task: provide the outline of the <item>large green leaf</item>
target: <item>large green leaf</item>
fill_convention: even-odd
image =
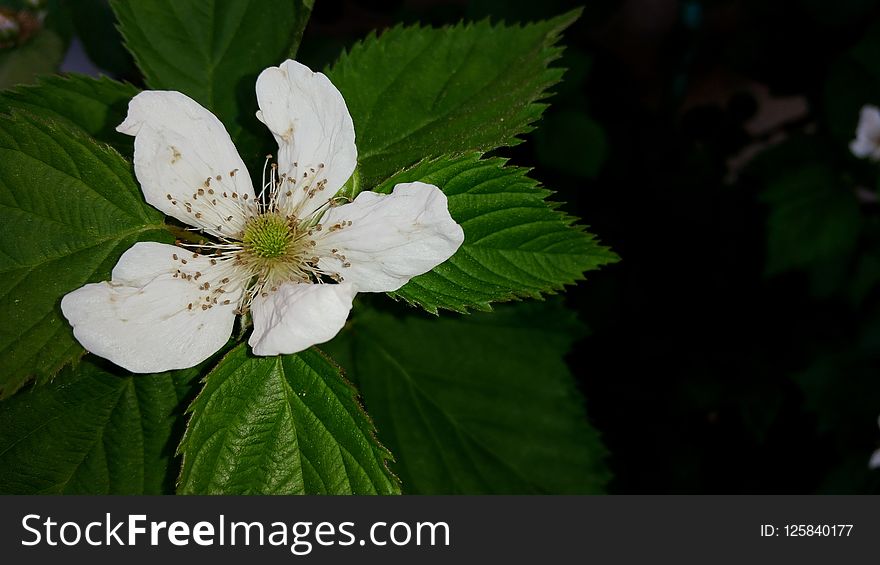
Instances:
[[[189,394],[190,384],[199,372],[194,369],[159,374],[118,376],[107,371],[105,362],[90,357],[75,366],[64,369],[52,383],[24,391],[0,404],[0,494],[163,494],[173,489],[175,467],[172,463],[176,440],[182,432],[183,414],[179,404]]]
[[[375,440],[373,425],[356,400],[354,388],[342,378],[338,368],[318,351],[311,350],[295,355],[271,357],[254,357],[248,354],[247,346],[242,344],[227,355],[207,377],[204,389],[191,406],[191,420],[179,450],[184,456],[178,492],[189,494],[223,493],[228,494],[390,494],[398,491],[396,480],[387,469],[386,462],[391,454]]]
[[[311,9],[311,2],[291,0],[151,0],[114,0],[110,3],[115,12],[127,46],[144,75],[147,85],[152,89],[180,91],[188,95],[216,114],[226,126],[247,163],[262,155],[264,147],[272,138],[255,117],[256,106],[255,85],[257,74],[267,67],[277,65],[296,52]]]
[[[425,158],[466,151],[485,151],[521,142],[518,136],[531,130],[531,124],[540,117],[547,104],[537,103],[548,96],[548,88],[560,80],[564,69],[548,67],[562,52],[556,44],[562,31],[580,15],[580,9],[550,20],[521,26],[496,24],[485,21],[435,29],[422,27],[396,27],[377,37],[372,35],[345,54],[327,73],[343,94],[354,121],[359,152],[358,187],[368,190],[392,174]],[[354,195],[359,188],[354,187],[349,194]]]
[[[481,160],[477,154],[453,158],[445,158],[423,163],[388,180],[375,190],[389,193],[396,183],[418,180],[438,185],[449,198],[449,212],[465,231],[465,242],[453,257],[430,272],[415,278],[394,294],[433,312],[440,308],[463,312],[470,308],[489,311],[489,302],[509,300],[519,297],[538,297],[543,293],[552,292],[583,278],[583,273],[618,260],[615,254],[598,243],[593,235],[573,223],[575,219],[555,209],[555,204],[544,200],[551,193],[527,176],[527,169],[504,166],[505,160],[498,158]]]
[[[24,113],[15,113],[11,116],[0,116],[0,224],[4,228],[0,242],[0,339],[0,396],[11,394],[31,376],[45,377],[53,375],[66,363],[83,354],[59,308],[60,300],[63,295],[87,283],[106,279],[119,256],[136,241],[147,239],[172,239],[163,228],[163,216],[147,204],[133,179],[128,162],[110,148],[97,143],[80,131],[58,122],[46,121]]]
[[[52,76],[43,78],[38,84],[0,92],[0,112],[8,113],[13,109],[21,109],[79,127],[96,139],[110,144],[124,154],[130,155],[133,147],[131,137],[114,131],[125,117],[129,101],[138,93],[138,89],[131,85],[112,80],[106,77],[96,78],[73,74],[66,76]]]
[[[350,334],[336,339],[327,349],[347,361],[381,433],[381,440],[389,445],[399,461],[392,467],[402,480],[404,492],[416,494],[459,493],[592,493],[601,491],[608,477],[603,461],[606,452],[587,421],[581,399],[563,359],[579,331],[572,314],[556,304],[527,303],[505,307],[492,314],[476,314],[456,319],[397,318],[371,311],[356,317]]]

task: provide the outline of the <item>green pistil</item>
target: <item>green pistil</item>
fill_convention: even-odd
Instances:
[[[243,241],[246,249],[255,256],[267,259],[279,258],[289,251],[292,239],[292,230],[286,218],[276,213],[268,213],[249,219],[244,230]]]

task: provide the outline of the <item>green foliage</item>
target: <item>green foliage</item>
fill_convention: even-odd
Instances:
[[[595,431],[588,425],[582,404],[563,358],[581,330],[572,313],[554,303],[508,306],[490,315],[476,314],[467,317],[426,320],[414,317],[400,319],[370,311],[357,316],[350,334],[331,342],[329,350],[351,362],[349,368],[361,389],[368,409],[376,420],[382,438],[399,459],[394,469],[401,478],[405,492],[415,494],[462,493],[600,493],[608,477],[603,462],[605,452]]]
[[[390,494],[398,491],[397,481],[385,466],[391,454],[376,441],[372,424],[356,400],[354,388],[344,380],[335,365],[314,349],[294,355],[271,357],[253,357],[248,354],[246,344],[242,344],[227,355],[207,376],[204,388],[190,408],[191,420],[179,449],[184,458],[178,491],[185,494]]]
[[[771,208],[768,220],[768,250],[766,269],[769,274],[775,274],[792,268],[809,266],[816,262],[833,258],[852,249],[858,239],[861,220],[858,203],[852,190],[839,181],[831,168],[821,163],[816,163],[789,170],[779,174],[772,182],[762,198]]]
[[[172,463],[175,438],[181,432],[182,416],[179,405],[187,394],[199,369],[137,376],[119,376],[105,370],[107,364],[90,358],[77,365],[64,369],[52,383],[25,391],[0,404],[0,491],[4,494],[164,494],[173,482],[175,467]]]
[[[582,278],[584,272],[618,260],[614,253],[598,244],[594,236],[573,223],[574,219],[555,209],[555,205],[545,200],[551,191],[540,188],[537,182],[526,176],[527,169],[504,166],[505,160],[497,158],[481,160],[477,154],[454,158],[446,157],[423,163],[395,176],[375,189],[379,192],[390,192],[396,183],[418,180],[438,185],[448,197],[450,214],[465,230],[465,242],[453,257],[430,272],[415,278],[394,294],[435,314],[439,308],[463,312],[469,309],[490,310],[490,302],[509,300],[520,297],[538,297],[543,293],[555,291]]]
[[[77,126],[96,139],[110,144],[124,155],[131,155],[133,147],[131,137],[116,132],[115,128],[124,120],[129,102],[139,91],[134,86],[112,80],[106,77],[94,78],[73,74],[74,75],[45,77],[37,84],[0,92],[0,112],[7,113],[14,109],[20,109],[67,124]]]
[[[48,377],[83,353],[60,311],[61,296],[87,283],[107,279],[119,255],[138,240],[170,238],[163,230],[163,216],[145,202],[131,175],[129,164],[115,151],[60,123],[41,119],[25,112],[0,117],[0,224],[4,229],[4,237],[0,241],[0,311],[4,322],[0,328],[0,396],[11,394],[31,376]]]
[[[16,47],[0,50],[0,90],[21,84],[32,83],[39,75],[52,73],[56,71],[63,58],[66,46],[61,37],[52,30],[42,30],[26,43]]]
[[[548,67],[559,56],[562,49],[556,45],[562,31],[578,18],[580,9],[550,20],[524,25],[491,24],[488,20],[438,29],[419,27],[396,27],[377,37],[372,35],[342,56],[327,74],[342,93],[354,121],[359,152],[359,185],[349,192],[353,197],[359,189],[371,189],[396,172],[424,159],[447,154],[489,150],[521,142],[518,136],[532,130],[531,124],[540,117],[547,104],[539,102],[548,96],[548,89],[560,80],[564,69]]]
[[[276,65],[295,53],[310,12],[310,1],[241,0],[234,2],[218,0],[112,0],[111,5],[117,17],[126,44],[151,89],[181,91],[213,112],[221,119],[236,143],[246,163],[251,163],[264,153],[263,147],[272,138],[255,118],[256,102],[254,87],[257,75],[267,67]]]

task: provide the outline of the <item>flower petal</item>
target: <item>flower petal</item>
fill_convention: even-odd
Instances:
[[[215,235],[232,236],[244,228],[246,206],[256,206],[251,179],[224,126],[212,113],[184,94],[173,91],[143,91],[131,100],[125,121],[116,130],[134,137],[134,169],[148,203],[167,214]]]
[[[851,152],[858,158],[870,158],[876,160],[880,157],[880,146],[878,146],[877,142],[865,137],[859,137],[853,140],[852,140],[849,146]]]
[[[873,452],[870,458],[868,466],[870,470],[875,470],[880,469],[880,449]]]
[[[258,296],[251,304],[254,328],[249,341],[255,355],[272,355],[296,353],[316,344],[328,341],[336,335],[344,325],[352,305],[352,300],[357,291],[349,284],[301,284],[291,283],[283,285],[266,296]]]
[[[345,281],[354,284],[359,292],[387,292],[397,290],[413,277],[429,271],[452,256],[464,240],[463,229],[450,217],[446,195],[435,186],[419,182],[397,184],[392,193],[385,195],[369,192],[361,192],[353,202],[328,210],[322,221],[324,236],[318,240],[316,255],[320,257],[319,268],[340,274]]]
[[[135,373],[157,372],[194,366],[209,357],[226,343],[232,331],[240,290],[231,288],[218,303],[207,302],[205,297],[220,296],[201,288],[213,275],[222,275],[206,256],[193,257],[192,253],[175,246],[141,241],[124,253],[114,269],[111,281],[86,285],[64,296],[61,303],[62,312],[73,327],[74,336],[89,351]]]
[[[354,171],[357,161],[354,129],[351,117],[341,94],[324,74],[313,72],[307,67],[293,60],[287,60],[278,67],[267,68],[259,75],[256,85],[257,100],[260,110],[256,115],[273,133],[279,146],[279,172],[296,182],[285,182],[279,193],[279,200],[288,211],[302,218],[319,208],[337,193]]]
[[[880,130],[880,108],[872,105],[866,105],[861,108],[859,122],[857,128],[857,135],[860,137],[868,137],[875,136]]]

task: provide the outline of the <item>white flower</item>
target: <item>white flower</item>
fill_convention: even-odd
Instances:
[[[868,463],[869,469],[874,470],[880,469],[880,449],[876,449],[872,454],[870,458]],[[880,418],[878,418],[878,425],[880,425]]]
[[[343,98],[326,76],[291,60],[263,71],[257,79],[258,118],[272,131],[279,145],[277,166],[263,168],[263,188],[257,195],[245,166],[220,120],[179,91],[146,91],[135,96],[118,131],[135,136],[134,168],[148,204],[213,237],[216,243],[183,247],[151,242],[137,243],[120,257],[109,282],[89,284],[64,296],[60,307],[84,348],[133,372],[154,372],[195,366],[228,342],[236,315],[250,309],[254,327],[249,342],[257,356],[293,353],[333,338],[344,325],[356,292],[390,292],[449,258],[464,241],[463,230],[449,215],[446,196],[435,186],[417,182],[396,185],[391,195],[363,192],[349,204],[333,197],[355,170],[357,158],[353,124]]]
[[[860,158],[868,158],[874,161],[880,161],[880,109],[872,105],[865,105],[861,110],[855,138],[850,144],[850,149],[853,154]]]

